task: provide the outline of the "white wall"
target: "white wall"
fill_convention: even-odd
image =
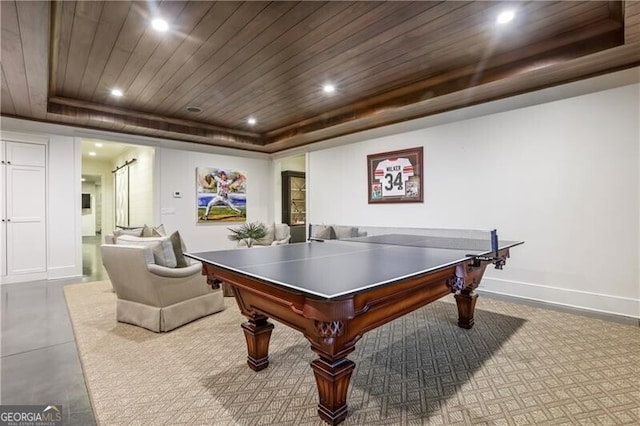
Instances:
[[[160,215],[159,222],[163,224],[168,233],[178,229],[190,251],[208,251],[235,247],[236,243],[229,241],[227,237],[230,233],[227,228],[239,225],[239,222],[197,224],[196,179],[196,167],[220,167],[231,169],[247,171],[247,221],[275,221],[272,205],[273,190],[272,185],[272,162],[266,155],[262,158],[244,158],[233,156],[174,150],[175,149],[157,148],[156,153],[157,166],[156,179],[159,184]],[[179,192],[182,197],[177,198],[173,196],[174,192]]]
[[[69,136],[49,135],[47,172],[48,176],[47,207],[47,242],[48,246],[47,275],[49,279],[77,276],[82,276],[82,249],[80,216],[81,208],[81,161],[80,140]]]
[[[638,84],[553,102],[310,153],[308,162],[309,222],[390,226],[498,229],[501,238],[525,240],[525,244],[513,249],[511,258],[503,271],[488,270],[482,286],[485,290],[640,318],[639,253],[639,198],[640,92]],[[366,155],[417,146],[424,146],[424,204],[367,204]]]
[[[123,161],[137,158],[138,169],[132,172],[132,186],[139,185],[141,192],[134,195],[142,207],[131,217],[144,223],[154,224],[163,223],[168,231],[180,230],[191,251],[211,250],[235,247],[235,243],[228,240],[228,228],[239,223],[228,223],[196,225],[196,209],[195,190],[196,167],[221,166],[248,171],[248,221],[274,221],[272,181],[273,177],[272,162],[268,155],[225,149],[217,149],[221,154],[202,153],[199,145],[180,143],[193,152],[166,148],[151,148],[140,146],[136,150],[122,154]],[[36,123],[2,117],[3,135],[11,133],[13,139],[29,141],[33,138],[48,140],[47,227],[48,261],[46,278],[58,278],[82,275],[81,200],[81,176],[82,172],[81,147],[81,137],[57,134],[56,131],[73,133],[73,129],[62,126]],[[103,176],[102,186],[108,194],[113,194],[113,181],[110,164],[102,165],[90,161],[85,163],[85,173]],[[110,233],[113,228],[107,222],[113,215],[112,196],[105,195],[102,200],[105,207],[103,233]],[[39,134],[29,134],[23,129],[36,127]],[[172,198],[173,191],[182,191],[183,198]],[[137,143],[137,140],[122,140],[126,143]],[[238,152],[247,157],[237,157]]]
[[[280,170],[283,171],[288,171],[286,170],[305,172],[306,163],[304,154],[299,156],[289,157],[285,157],[277,160],[276,162],[280,164]]]
[[[514,250],[504,271],[489,270],[483,284],[485,290],[632,316],[640,318],[640,292],[638,266],[640,262],[640,149],[639,112],[640,84],[605,91],[403,133],[308,153],[309,222],[444,227],[498,228],[502,239],[523,239],[527,242]],[[251,158],[240,158],[231,150],[223,155],[198,152],[202,146],[174,142],[195,152],[171,149],[168,142],[105,132],[96,136],[128,143],[161,143],[155,158],[154,223],[164,223],[168,230],[180,229],[192,251],[231,248],[226,224],[195,225],[195,167],[220,165],[246,170],[249,174],[249,220],[279,220],[274,199],[280,192],[272,187],[276,177],[269,157],[254,153]],[[3,131],[38,132],[50,139],[48,151],[48,277],[82,275],[80,223],[80,143],[76,133],[87,134],[87,130],[1,117]],[[425,203],[418,205],[368,205],[366,189],[366,154],[421,145],[425,150]],[[498,102],[471,108],[489,112]],[[565,94],[565,85],[545,92]],[[461,109],[441,116],[465,116]],[[597,84],[595,80],[577,82],[581,86]],[[173,191],[181,191],[183,198],[172,198]],[[525,97],[539,99],[541,91]],[[438,123],[438,116],[431,120],[415,122]],[[320,143],[307,149],[319,149]],[[107,234],[113,227],[103,229]]]

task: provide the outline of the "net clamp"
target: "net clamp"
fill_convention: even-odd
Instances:
[[[479,267],[483,263],[493,263],[496,269],[502,270],[505,264],[506,264],[506,260],[505,256],[497,256],[479,255],[467,254],[466,256],[472,258],[473,262],[472,267]]]

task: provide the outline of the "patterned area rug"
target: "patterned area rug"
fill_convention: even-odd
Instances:
[[[451,297],[443,299],[366,334],[349,358],[356,363],[348,394],[349,414],[344,425],[499,425],[640,424],[640,328],[480,297],[476,309],[476,324],[471,331],[457,327],[457,311]],[[277,322],[270,343],[270,367],[256,374],[246,366],[246,345],[240,326],[243,320],[233,298],[226,298],[227,310],[161,335],[115,321],[115,294],[110,291],[109,281],[65,286],[65,292],[87,385],[99,425],[324,425],[317,415],[317,391],[310,363],[315,357],[303,335]]]

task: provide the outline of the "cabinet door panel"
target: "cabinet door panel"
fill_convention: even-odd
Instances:
[[[6,229],[7,225],[5,213],[5,187],[3,181],[0,185],[0,228],[0,276],[4,276],[7,274],[6,267],[6,252],[5,248],[6,244]],[[0,170],[1,175],[0,176],[4,178],[5,169],[4,165]]]
[[[0,278],[6,275],[6,216],[5,200],[6,178],[5,151],[6,144],[4,140],[0,140]]]
[[[39,223],[19,222],[10,222],[7,226],[7,274],[12,275],[29,273],[46,272],[46,247],[45,226],[44,222]]]
[[[46,214],[45,169],[40,167],[18,166],[13,165],[6,166],[7,179],[6,196],[6,239],[7,243],[6,250],[7,262],[6,271],[8,275],[24,273],[46,272],[46,231],[45,224]]]
[[[13,165],[44,167],[46,162],[45,149],[45,145],[38,144],[6,142],[6,161]]]
[[[11,165],[7,167],[7,218],[12,222],[40,222],[44,223],[45,217],[45,169],[37,167],[19,166]]]

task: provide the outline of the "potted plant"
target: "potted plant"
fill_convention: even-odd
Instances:
[[[245,223],[237,228],[227,228],[233,233],[228,236],[229,240],[234,241],[244,241],[248,247],[252,247],[254,241],[261,239],[265,237],[267,233],[267,229],[265,225],[259,222],[255,222],[251,223]]]

